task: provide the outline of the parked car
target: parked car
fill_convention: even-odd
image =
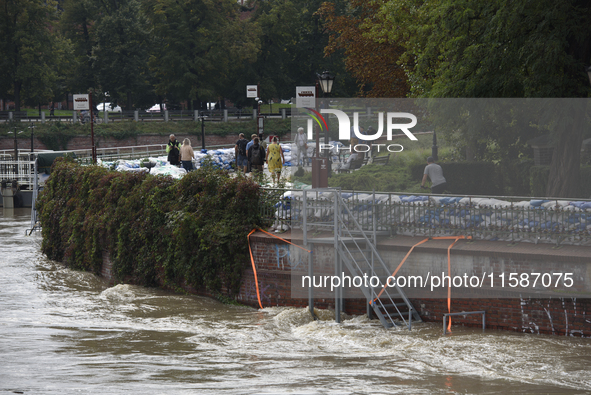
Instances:
[[[147,112],[151,112],[155,113],[160,112],[160,104],[156,104],[154,105],[145,111]],[[166,104],[162,104],[162,109],[167,111]]]
[[[113,104],[108,102],[104,102],[97,105],[97,107],[98,111],[102,111],[104,112],[106,107],[108,112],[121,112],[122,110],[120,106],[113,106]]]

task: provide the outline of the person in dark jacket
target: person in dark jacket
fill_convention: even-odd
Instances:
[[[169,141],[166,148],[166,152],[168,153],[168,162],[172,165],[176,166],[180,165],[180,142],[176,140],[175,134],[170,134]]]
[[[247,154],[248,160],[251,165],[251,170],[254,171],[262,172],[265,161],[266,153],[264,149],[260,144],[260,141],[258,137],[255,137],[252,145],[248,150]]]

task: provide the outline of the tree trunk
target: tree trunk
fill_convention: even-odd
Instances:
[[[21,110],[20,105],[20,95],[21,87],[22,83],[19,81],[15,81],[14,84],[14,95],[15,107],[15,111],[19,111]]]
[[[580,171],[580,154],[582,143],[583,130],[587,127],[585,113],[588,102],[584,99],[572,99],[569,102],[568,110],[561,113],[556,117],[556,143],[554,148],[546,192],[546,196],[551,197],[573,198],[579,197]]]

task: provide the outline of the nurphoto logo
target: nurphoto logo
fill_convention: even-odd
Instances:
[[[384,113],[386,120],[386,140],[391,142],[394,130],[400,130],[411,140],[416,141],[417,139],[409,129],[413,128],[417,123],[417,117],[411,113],[405,112],[378,112],[378,127],[376,132],[371,134],[365,134],[360,131],[359,126],[359,112],[353,112],[353,127],[351,127],[351,121],[348,115],[342,110],[330,109],[322,109],[319,111],[305,106],[305,110],[309,111],[311,119],[308,119],[307,126],[307,131],[308,139],[313,140],[313,129],[314,121],[319,125],[320,131],[327,130],[328,126],[326,120],[322,114],[331,114],[336,116],[339,127],[339,134],[338,139],[341,141],[350,141],[352,137],[351,132],[356,139],[369,142],[378,140],[384,135]],[[366,152],[371,149],[370,145],[361,143],[348,146],[334,146],[331,144],[325,143],[320,145],[320,151],[333,149],[340,150],[360,152]],[[381,147],[385,147],[390,152],[399,152],[403,151],[403,146],[399,144],[373,144],[379,152]],[[399,123],[401,119],[410,119],[409,123]]]

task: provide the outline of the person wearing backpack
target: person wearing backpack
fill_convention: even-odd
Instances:
[[[172,165],[176,166],[180,165],[180,142],[176,140],[174,133],[169,136],[169,141],[166,148],[166,152],[168,153],[168,162]]]
[[[236,168],[241,169],[246,173],[248,164],[247,153],[246,147],[249,141],[245,139],[243,133],[239,133],[239,139],[236,143],[235,146]]]
[[[247,143],[246,147],[246,151],[248,154],[248,151],[253,144],[254,144],[254,140],[257,136],[257,134],[252,134],[251,136],[251,140]],[[246,173],[251,172],[251,163],[248,159],[247,161],[247,169]],[[260,138],[259,140],[259,145],[260,143]]]
[[[247,155],[249,163],[250,162],[252,171],[257,171],[262,172],[265,161],[265,150],[261,147],[259,138],[255,137],[253,141],[253,145],[249,149]]]

